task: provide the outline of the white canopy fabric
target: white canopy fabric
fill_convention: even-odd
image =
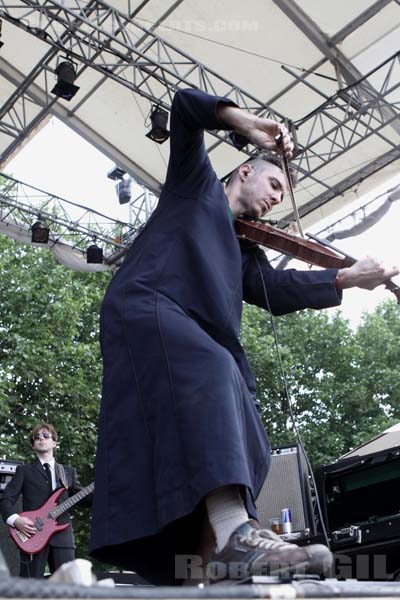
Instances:
[[[165,176],[169,150],[168,143],[158,145],[146,137],[148,117],[153,103],[169,108],[174,89],[190,85],[235,98],[239,104],[258,113],[264,104],[294,123],[299,152],[294,161],[302,172],[296,196],[305,226],[313,224],[354,200],[353,187],[358,185],[358,195],[366,193],[399,173],[400,93],[400,6],[398,0],[336,0],[332,2],[317,0],[201,0],[114,0],[107,3],[99,0],[0,0],[3,46],[0,53],[0,101],[2,106],[0,130],[0,168],[4,171],[8,162],[53,114],[101,150],[131,175],[156,193],[160,191]],[[221,178],[247,158],[247,154],[207,133],[207,142],[216,172]],[[50,93],[55,81],[54,71],[60,58],[68,56],[76,64],[78,75],[75,83],[80,89],[71,101],[60,100]],[[271,217],[281,220],[289,218],[292,211],[289,199]]]

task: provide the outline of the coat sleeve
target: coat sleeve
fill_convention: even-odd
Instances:
[[[216,97],[194,89],[187,89],[176,92],[171,108],[170,127],[170,156],[166,181],[164,187],[184,196],[197,196],[202,188],[202,182],[206,177],[211,167],[204,143],[204,130],[216,130],[227,129],[226,125],[217,117],[217,106],[222,103],[231,106],[236,106],[232,101],[222,97]]]
[[[14,475],[10,481],[5,488],[0,500],[0,509],[3,520],[6,522],[7,518],[18,511],[15,509],[15,505],[23,489],[24,479],[24,470],[23,465],[19,465],[16,470]]]
[[[294,269],[280,270],[275,270],[270,264],[262,249],[252,243],[242,247],[243,281],[243,298],[247,302],[269,310],[273,315],[281,315],[307,308],[319,309],[337,306],[341,304],[341,292],[337,290],[335,283],[337,273],[337,269],[311,270],[298,270]]]

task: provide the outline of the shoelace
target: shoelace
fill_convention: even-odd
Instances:
[[[242,543],[246,543],[253,547],[258,547],[269,550],[278,550],[282,548],[286,548],[290,545],[288,543],[281,540],[274,532],[267,530],[263,529],[259,530],[254,529],[246,536],[240,536],[239,541]]]

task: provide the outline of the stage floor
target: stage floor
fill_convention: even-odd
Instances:
[[[304,579],[296,581],[281,582],[278,578],[258,577],[253,577],[250,581],[233,583],[221,583],[205,586],[164,587],[118,584],[113,588],[105,587],[97,584],[90,586],[59,584],[44,580],[30,580],[0,575],[0,599],[34,598],[61,599],[98,598],[103,600],[117,598],[130,598],[140,600],[193,600],[197,599],[218,600],[228,599],[243,600],[253,599],[292,600],[298,598],[328,599],[341,598],[355,599],[392,598],[400,598],[400,582],[361,582],[353,580],[341,581],[334,579],[319,580],[311,579]]]

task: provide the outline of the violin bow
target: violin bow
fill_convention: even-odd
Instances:
[[[300,237],[305,238],[304,234],[300,219],[300,217],[295,199],[293,185],[290,173],[288,160],[282,151],[281,157],[282,167],[285,176],[292,205],[293,212]],[[280,133],[275,139],[278,146],[282,144],[282,133]]]

